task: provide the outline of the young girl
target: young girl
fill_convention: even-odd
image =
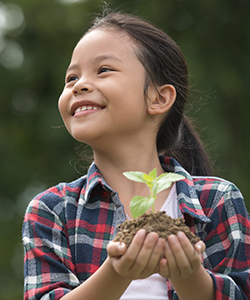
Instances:
[[[59,109],[67,130],[75,139],[92,147],[95,158],[86,175],[70,183],[61,183],[36,196],[27,208],[23,228],[23,241],[25,249],[25,288],[24,299],[75,299],[107,300],[130,299],[179,299],[183,300],[208,299],[250,299],[250,223],[241,194],[232,183],[211,176],[211,169],[205,152],[195,131],[183,113],[188,91],[188,76],[186,64],[180,49],[168,35],[146,22],[136,17],[120,13],[111,13],[101,18],[97,18],[94,24],[81,39],[76,46],[66,73],[65,86],[59,100]],[[145,230],[139,230],[129,247],[112,241],[116,233],[116,226],[127,218],[131,218],[129,204],[133,195],[147,195],[147,188],[122,176],[124,171],[140,171],[148,173],[156,167],[158,175],[170,170],[186,177],[160,193],[156,201],[156,210],[165,210],[172,218],[183,217],[190,230],[202,239],[194,247],[182,232],[170,236],[166,242],[153,232],[146,235]]]

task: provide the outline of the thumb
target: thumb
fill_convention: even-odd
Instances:
[[[198,254],[200,254],[204,252],[206,248],[205,243],[201,241],[200,241],[196,243],[194,247],[195,247],[195,251],[196,250]]]
[[[119,256],[123,255],[126,251],[126,247],[125,243],[115,242],[112,241],[108,243],[107,248],[108,255],[111,257]]]

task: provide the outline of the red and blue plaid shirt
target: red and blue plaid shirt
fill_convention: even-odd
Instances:
[[[106,247],[109,241],[114,238],[116,225],[125,220],[124,210],[117,193],[107,186],[95,164],[92,164],[87,175],[71,183],[62,183],[45,191],[33,199],[29,205],[26,212],[23,227],[23,240],[25,252],[25,263],[24,268],[25,282],[24,299],[41,299],[45,300],[54,299],[59,299],[87,279],[97,270],[107,257]],[[185,179],[176,183],[177,192],[180,211],[190,229],[206,243],[206,249],[203,255],[203,264],[213,280],[216,300],[250,299],[250,221],[240,192],[234,185],[227,181],[212,177],[191,177],[174,159],[161,157],[162,166],[167,171],[171,165],[175,173],[184,175]],[[167,279],[168,299],[178,299],[177,295]]]

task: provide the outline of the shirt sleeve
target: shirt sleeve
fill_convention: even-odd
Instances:
[[[250,299],[250,239],[250,220],[241,194],[234,185],[230,185],[225,192],[218,189],[214,196],[214,202],[210,206],[210,212],[208,216],[213,222],[206,224],[205,232],[206,236],[204,240],[207,248],[204,254],[204,266],[212,277],[215,289],[215,299],[218,300],[245,300]]]
[[[79,285],[79,281],[75,273],[74,266],[68,241],[68,234],[63,203],[59,196],[51,192],[46,192],[32,200],[26,211],[23,226],[22,234],[24,249],[24,300],[35,300],[40,299],[47,300],[52,299],[57,300],[74,288]]]
[[[250,300],[250,223],[249,216],[246,209],[243,198],[239,190],[231,183],[225,185],[225,181],[221,184],[217,182],[212,188],[206,189],[204,193],[200,196],[204,204],[203,209],[207,217],[211,219],[211,223],[198,223],[197,232],[201,232],[201,239],[206,243],[206,249],[203,255],[203,266],[213,279],[216,300]],[[168,296],[170,300],[179,300],[177,293],[173,288],[169,280],[167,278]]]

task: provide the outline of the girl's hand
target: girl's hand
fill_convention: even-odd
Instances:
[[[110,242],[107,247],[107,251],[112,265],[115,271],[121,276],[130,280],[139,279],[145,278],[155,273],[159,272],[159,261],[163,256],[164,252],[163,252],[165,241],[159,237],[154,231],[146,235],[146,231],[142,229],[137,232],[128,249],[127,250],[125,244],[121,244],[117,242]]]
[[[177,235],[170,235],[167,240],[165,244],[164,254],[165,257],[160,261],[160,265],[159,274],[167,278],[175,280],[176,279],[188,279],[200,268],[201,264],[201,258],[200,254],[205,251],[205,244],[201,241],[195,244],[195,247],[191,244],[189,240],[183,232],[178,232]]]

